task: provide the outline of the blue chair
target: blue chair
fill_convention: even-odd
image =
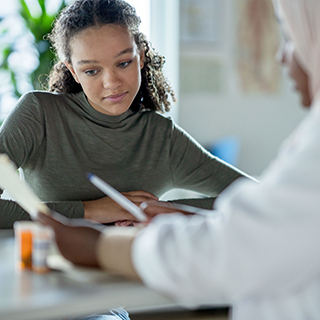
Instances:
[[[234,166],[236,166],[237,165],[240,152],[241,143],[239,138],[235,136],[227,136],[216,141],[210,146],[208,150],[215,156]]]

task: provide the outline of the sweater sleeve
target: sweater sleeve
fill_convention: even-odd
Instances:
[[[37,99],[33,93],[28,93],[22,96],[15,107],[6,119],[1,127],[0,134],[0,153],[4,153],[8,155],[12,162],[19,168],[26,164],[30,158],[34,155],[39,147],[43,142],[46,132],[45,116],[41,107]],[[4,199],[0,199],[0,228],[12,228],[15,221],[20,220],[30,220],[29,214],[13,201]],[[48,205],[51,209],[71,218],[83,218],[84,214],[84,209],[81,201],[58,202],[49,202]]]
[[[14,222],[18,220],[31,220],[29,214],[23,209],[15,202],[11,200],[7,200],[1,199],[0,202],[0,229],[12,229],[13,227]]]
[[[82,201],[51,201],[49,202],[45,202],[48,207],[52,210],[57,212],[69,218],[84,218],[84,207],[82,203]]]
[[[0,229],[12,229],[15,221],[24,220],[31,220],[29,214],[21,207],[14,201],[10,200],[0,199]],[[84,209],[81,201],[64,201],[62,202],[56,201],[52,202],[46,202],[46,205],[52,210],[62,214],[69,218],[84,218]]]
[[[41,143],[44,132],[42,120],[43,116],[39,109],[29,108],[29,106],[33,105],[34,99],[32,94],[26,94],[20,98],[20,99],[15,107],[8,116],[1,127],[0,134],[0,153],[4,153],[8,155],[11,161],[15,164],[17,168],[21,167],[32,155],[34,151]],[[28,213],[24,210],[15,202],[11,200],[1,199],[0,202],[0,228],[13,228],[13,223],[17,220],[30,220]]]
[[[177,125],[173,125],[172,139],[171,144],[171,169],[175,188],[181,188],[195,191],[207,196],[202,199],[184,199],[174,200],[173,202],[197,206],[202,208],[211,209],[215,198],[227,187],[238,178],[243,177],[253,179],[238,169],[230,165],[218,158],[214,156],[206,150],[194,139],[187,133]]]
[[[45,134],[45,121],[43,111],[39,106],[39,103],[32,93],[29,93],[22,96],[15,107],[5,120],[0,131],[0,153],[6,153],[18,168],[23,166],[35,153],[43,141]]]

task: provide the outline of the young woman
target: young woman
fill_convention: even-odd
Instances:
[[[277,158],[261,177],[261,184],[255,184],[249,181],[236,182],[221,195],[216,205],[216,209],[223,219],[199,216],[163,215],[156,218],[144,229],[124,229],[106,230],[104,234],[89,228],[82,229],[69,227],[42,215],[42,221],[54,227],[58,236],[59,246],[65,256],[80,264],[95,265],[123,275],[139,278],[147,285],[166,294],[182,303],[193,307],[220,303],[224,305],[229,304],[233,306],[232,315],[234,320],[272,319],[317,320],[320,314],[320,258],[318,245],[320,241],[320,95],[320,0],[275,0],[293,51],[286,49],[283,61],[287,64],[305,105],[311,105],[309,114],[284,144]],[[83,243],[71,240],[80,238]],[[89,246],[83,251],[87,242]],[[117,255],[112,254],[116,248]]]
[[[23,169],[25,179],[43,201],[47,202],[52,209],[72,218],[88,218],[103,223],[114,223],[121,220],[130,225],[135,218],[105,196],[88,181],[86,174],[91,172],[101,177],[138,205],[143,201],[156,199],[172,188],[183,188],[201,192],[210,197],[215,197],[232,182],[244,174],[209,154],[184,131],[169,118],[158,114],[170,109],[169,95],[174,99],[173,91],[162,73],[164,58],[155,53],[143,34],[139,30],[140,20],[132,6],[121,0],[77,0],[60,14],[49,37],[59,58],[49,78],[49,91],[35,91],[27,93],[21,98],[1,128],[0,137],[0,153],[7,153],[16,166]],[[15,220],[28,219],[28,214],[12,201],[0,200],[0,228],[11,228]],[[212,198],[181,202],[212,208]]]

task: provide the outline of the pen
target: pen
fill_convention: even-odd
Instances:
[[[132,202],[115,189],[107,183],[100,178],[95,175],[91,173],[88,173],[88,178],[92,184],[111,198],[125,209],[131,213],[134,217],[138,219],[138,221],[146,221],[147,219],[146,215],[143,212],[143,211]]]

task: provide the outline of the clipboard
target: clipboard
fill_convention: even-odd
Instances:
[[[32,219],[36,219],[39,211],[44,213],[48,215],[51,211],[35,194],[30,186],[24,181],[20,179],[17,168],[12,162],[6,154],[0,154],[0,188],[9,192],[12,197],[24,210],[28,212]]]

